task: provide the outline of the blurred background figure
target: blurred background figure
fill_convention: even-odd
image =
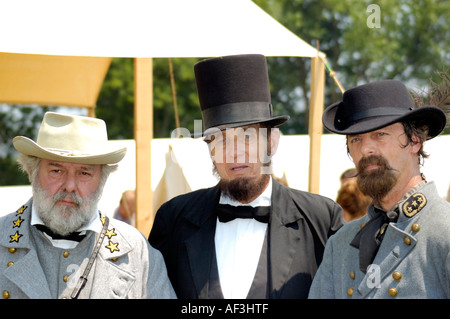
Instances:
[[[346,222],[349,222],[353,220],[358,219],[366,214],[367,207],[371,202],[371,198],[363,194],[357,186],[356,179],[355,175],[351,175],[341,179],[341,186],[338,192],[337,196],[336,201],[343,209],[343,216]]]
[[[133,190],[127,190],[122,193],[122,196],[119,203],[119,207],[115,210],[114,214],[114,218],[125,222],[133,226],[135,226],[135,191]]]
[[[343,183],[348,180],[356,177],[357,173],[357,172],[356,168],[349,168],[342,173],[340,177],[341,187]]]

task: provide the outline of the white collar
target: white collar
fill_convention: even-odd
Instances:
[[[264,191],[253,201],[247,204],[244,204],[222,193],[220,199],[219,203],[222,204],[228,204],[234,206],[250,206],[254,207],[261,206],[270,206],[271,204],[272,188],[272,178],[270,178],[269,181],[268,185]]]
[[[97,209],[97,212],[92,218],[87,225],[84,226],[77,230],[79,232],[84,235],[88,231],[92,231],[97,233],[101,232],[103,226],[99,217],[99,212]],[[45,236],[49,239],[53,246],[60,248],[70,249],[75,248],[78,244],[78,242],[69,240],[55,240],[51,238],[51,237],[44,233]],[[31,225],[35,225],[40,224],[45,225],[44,223],[37,213],[33,213],[37,211],[33,203],[31,213],[31,222],[30,220]]]

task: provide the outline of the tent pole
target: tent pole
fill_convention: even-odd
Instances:
[[[87,108],[88,112],[88,115],[86,116],[91,117],[95,117],[95,106],[93,107],[89,107]]]
[[[309,112],[309,131],[310,143],[309,166],[309,170],[308,191],[314,193],[318,194],[320,186],[320,164],[321,138],[323,130],[322,118],[324,101],[325,67],[322,60],[318,56],[311,58],[311,86]]]
[[[153,222],[153,193],[151,185],[151,142],[153,138],[153,64],[152,58],[134,58],[134,137],[136,146],[136,227],[145,237],[149,235]]]

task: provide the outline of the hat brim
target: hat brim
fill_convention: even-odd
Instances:
[[[218,131],[221,131],[227,129],[247,126],[257,124],[265,124],[272,127],[277,127],[283,124],[290,119],[291,116],[283,115],[268,119],[262,120],[235,122],[226,124],[222,124],[217,126],[206,129],[203,133],[197,132],[191,133],[191,137],[195,138],[204,137],[211,135]]]
[[[398,122],[413,122],[422,125],[427,125],[429,129],[428,135],[428,139],[433,138],[440,134],[445,127],[446,123],[446,115],[440,108],[433,106],[423,106],[409,111],[402,115],[385,115],[368,118],[354,123],[343,129],[337,129],[335,121],[337,111],[342,102],[338,102],[328,107],[323,114],[322,120],[325,127],[328,131],[339,134],[348,135],[352,135],[365,133],[379,129]]]
[[[49,149],[42,147],[32,140],[23,136],[18,136],[13,139],[13,145],[17,151],[23,154],[33,156],[44,159],[81,164],[115,164],[122,160],[126,153],[126,147],[109,151],[101,154],[78,154],[62,150],[61,151]]]

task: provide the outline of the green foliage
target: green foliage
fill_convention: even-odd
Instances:
[[[316,41],[320,40],[320,50],[326,54],[328,62],[336,72],[339,80],[347,89],[360,84],[382,79],[399,79],[412,89],[429,85],[430,79],[437,80],[436,72],[444,70],[449,66],[450,56],[448,49],[450,45],[450,2],[435,0],[367,1],[345,0],[253,0],[281,23],[312,46],[316,46]],[[302,104],[308,107],[309,75],[309,60],[305,59],[274,58],[268,61],[270,65],[278,64],[277,71],[271,74],[271,81],[274,87],[275,101],[284,105],[291,115],[297,118],[298,125],[307,124],[307,121],[299,122],[299,113],[286,107],[298,104],[299,95],[291,96],[283,94],[287,98],[286,102],[277,96],[281,90],[278,86],[282,82],[285,90],[301,92]],[[326,78],[325,106],[340,100],[342,95],[331,78]],[[370,28],[366,22],[372,12],[367,10],[370,4],[378,4],[380,11],[380,28]],[[295,133],[307,133],[306,127],[299,126]],[[294,73],[300,73],[296,83]],[[283,82],[287,76],[288,81]]]
[[[0,185],[20,185],[29,184],[28,179],[18,168],[16,160],[18,154],[12,144],[12,139],[16,136],[26,136],[35,139],[37,134],[38,127],[42,120],[43,116],[46,111],[53,111],[56,109],[47,107],[18,105],[12,105],[0,104],[0,123],[1,127],[0,132]]]
[[[132,58],[114,58],[106,77],[97,101],[96,116],[106,121],[108,128],[108,135],[110,139],[133,139],[134,107],[134,80],[133,75],[134,63]],[[169,137],[172,130],[176,129],[175,120],[174,101],[173,97],[168,59],[157,58],[153,60],[153,98],[154,138]],[[195,119],[202,119],[196,90],[193,66],[199,59],[190,59],[174,58],[172,61],[179,121],[181,126],[193,131]]]

